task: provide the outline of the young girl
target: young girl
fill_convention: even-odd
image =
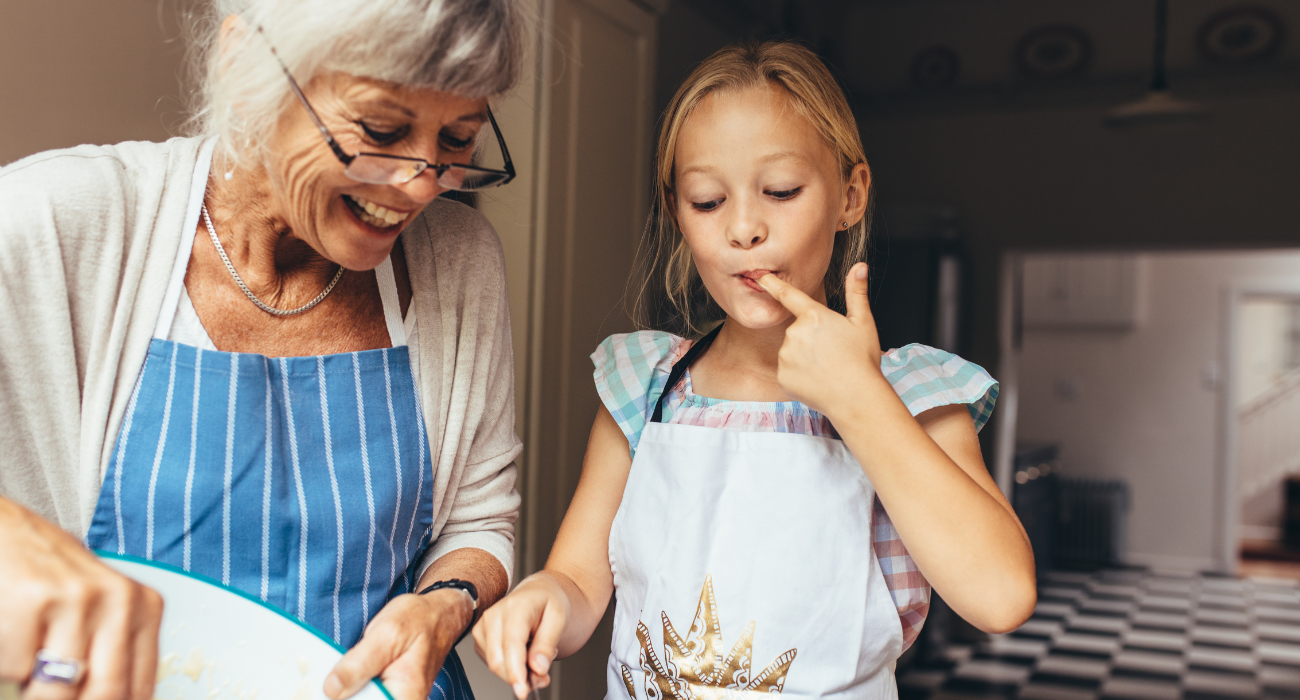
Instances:
[[[882,355],[868,301],[864,258],[870,176],[854,119],[840,89],[815,54],[791,42],[725,48],[700,65],[679,89],[666,113],[658,145],[657,197],[645,252],[647,279],[640,316],[659,308],[658,330],[611,336],[593,354],[596,387],[603,403],[593,425],[581,479],[545,568],[487,612],[473,632],[479,654],[523,698],[531,686],[546,685],[551,661],[584,645],[617,591],[613,646],[607,668],[608,698],[662,699],[727,697],[776,692],[799,698],[895,698],[894,663],[924,622],[931,583],[957,613],[986,632],[1008,632],[1028,618],[1035,604],[1034,565],[1024,531],[983,465],[976,434],[992,410],[998,386],[981,368],[943,351],[915,344]]]

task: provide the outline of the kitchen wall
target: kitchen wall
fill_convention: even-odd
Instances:
[[[39,151],[88,143],[103,144],[131,140],[163,140],[176,133],[183,116],[180,81],[182,54],[178,13],[185,3],[136,0],[113,2],[87,2],[83,0],[45,0],[5,3],[5,20],[0,23],[0,147],[0,165]]]
[[[1218,397],[1224,386],[1224,292],[1229,286],[1283,280],[1300,285],[1300,250],[1262,250],[1241,252],[1161,252],[1137,254],[1142,258],[1141,322],[1132,330],[1054,330],[1025,328],[1019,362],[1020,403],[1017,436],[1019,440],[1059,442],[1062,463],[1066,476],[1126,480],[1132,488],[1128,550],[1131,563],[1183,569],[1214,569],[1219,564],[1220,424]]]

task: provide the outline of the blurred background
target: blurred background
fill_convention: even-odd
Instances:
[[[1300,2],[1291,0],[523,0],[538,14],[526,81],[495,106],[521,177],[471,202],[492,219],[506,247],[514,337],[524,510],[519,526],[519,576],[542,566],[576,482],[596,401],[588,355],[606,335],[632,329],[621,304],[648,203],[650,162],[658,115],[693,65],[729,42],[749,38],[798,38],[817,50],[832,67],[855,108],[875,182],[871,296],[885,347],[921,342],[956,352],[988,368],[1003,384],[998,407],[982,436],[986,462],[1027,526],[1040,568],[1040,605],[1033,619],[1013,635],[985,636],[951,614],[936,595],[923,637],[898,663],[903,698],[1300,697],[1300,692],[1300,426]],[[187,87],[181,17],[199,0],[9,3],[0,40],[0,165],[51,147],[161,139],[183,133]],[[561,666],[550,698],[598,698],[604,695],[608,628]],[[484,700],[507,697],[504,686],[483,678],[475,687]]]

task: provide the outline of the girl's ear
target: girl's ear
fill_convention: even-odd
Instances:
[[[853,167],[845,185],[845,194],[843,216],[842,220],[852,226],[862,219],[865,214],[868,203],[868,195],[871,183],[871,173],[866,163],[859,163]]]

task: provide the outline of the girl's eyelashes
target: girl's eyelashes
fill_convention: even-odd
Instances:
[[[726,198],[719,198],[703,202],[692,202],[691,205],[695,210],[703,212],[708,212],[717,208]]]
[[[407,135],[410,131],[410,125],[405,125],[392,130],[385,130],[373,127],[362,120],[356,120],[355,122],[363,131],[368,139],[377,145],[384,146],[390,145],[399,141]]]
[[[764,194],[773,198],[779,201],[786,201],[794,198],[800,194],[803,188],[802,186],[790,189],[780,190],[764,190]],[[720,197],[715,199],[703,202],[692,202],[691,205],[696,211],[705,212],[713,211],[725,201],[725,197]]]

